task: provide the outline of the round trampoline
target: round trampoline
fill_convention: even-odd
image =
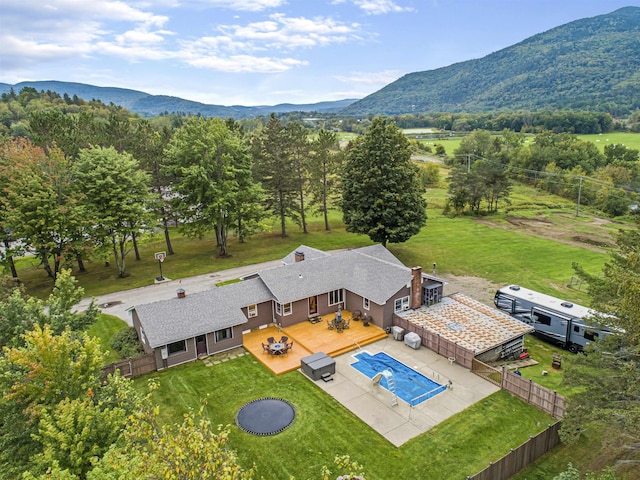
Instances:
[[[265,436],[278,434],[290,426],[295,417],[295,410],[293,406],[285,400],[277,398],[264,398],[249,402],[240,408],[236,416],[236,423],[240,429],[248,433],[259,436]]]

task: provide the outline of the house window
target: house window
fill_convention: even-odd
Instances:
[[[329,294],[329,306],[333,305],[344,302],[343,293],[343,289],[339,289],[339,290],[330,291]]]
[[[184,340],[176,342],[167,345],[167,350],[169,355],[175,354],[183,352],[186,352],[186,342],[187,341]]]
[[[394,307],[394,312],[398,312],[409,309],[409,296],[399,298],[395,300]]]
[[[367,310],[371,309],[370,308],[370,302],[368,298],[363,298],[363,308]]]
[[[215,332],[215,338],[216,342],[222,341],[223,340],[232,338],[232,328],[228,328],[216,331]]]
[[[292,312],[292,305],[290,302],[285,304],[276,303],[276,313],[283,316],[290,315]]]
[[[257,304],[253,304],[253,305],[248,306],[248,318],[252,318],[257,316],[258,314]]]

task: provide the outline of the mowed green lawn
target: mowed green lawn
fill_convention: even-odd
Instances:
[[[319,479],[322,465],[333,467],[334,456],[346,454],[363,465],[368,479],[459,479],[478,472],[491,460],[495,460],[527,440],[528,436],[544,429],[553,419],[540,411],[501,391],[476,404],[397,449],[298,371],[276,377],[250,354],[209,367],[200,362],[173,368],[151,376],[160,382],[161,388],[154,394],[164,420],[180,421],[181,415],[189,409],[198,410],[201,398],[207,401],[206,414],[214,424],[231,425],[231,446],[237,451],[242,466],[258,465],[258,475],[268,479],[286,479],[292,476],[298,479]],[[276,436],[257,437],[243,432],[235,424],[235,414],[245,403],[262,397],[282,397],[292,403],[296,410],[296,418],[291,427]],[[136,379],[135,384],[142,390],[146,389],[145,379]]]

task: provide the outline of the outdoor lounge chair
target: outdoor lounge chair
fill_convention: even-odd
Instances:
[[[273,337],[269,337],[268,336],[267,341],[269,344],[275,343],[275,338]]]

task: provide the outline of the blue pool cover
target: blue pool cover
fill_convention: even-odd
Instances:
[[[371,379],[377,374],[387,370],[392,372],[396,385],[396,395],[410,405],[415,406],[440,393],[446,389],[446,385],[442,385],[434,381],[383,352],[372,355],[367,352],[362,352],[353,356],[358,361],[350,365]],[[387,382],[383,375],[380,384],[388,390]]]

